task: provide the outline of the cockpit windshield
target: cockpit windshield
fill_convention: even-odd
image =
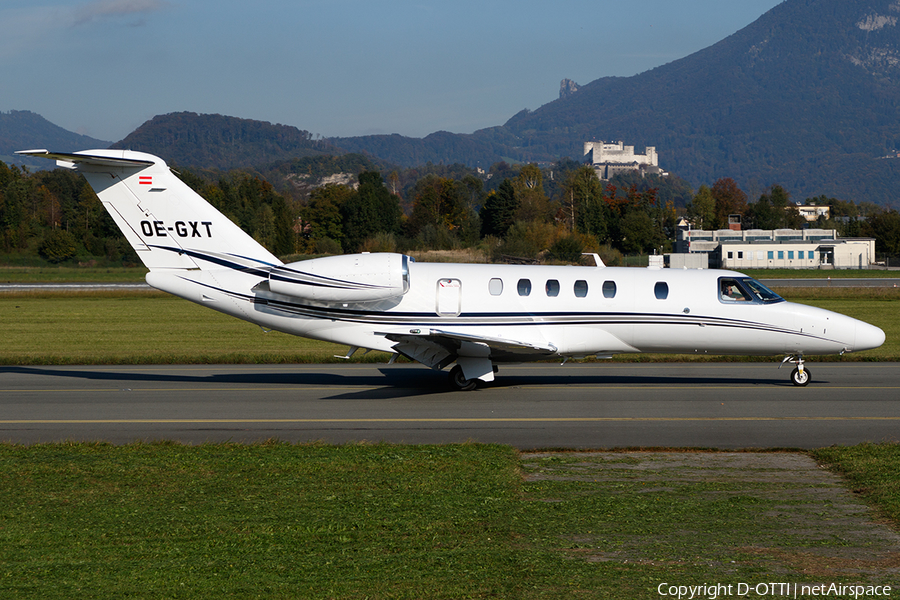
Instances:
[[[771,303],[782,302],[785,300],[776,293],[755,279],[749,278],[740,280],[744,285],[764,303]]]
[[[720,300],[726,303],[741,302],[771,304],[785,301],[780,296],[759,282],[749,277],[736,277],[734,278],[719,278],[719,286]]]

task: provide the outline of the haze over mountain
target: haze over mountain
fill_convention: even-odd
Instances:
[[[9,112],[0,112],[0,160],[9,164],[36,166],[40,168],[46,168],[47,161],[39,159],[28,159],[14,155],[15,151],[27,149],[45,148],[63,152],[80,150],[88,148],[107,148],[111,143],[68,131],[48,121],[34,112],[13,110]]]
[[[697,185],[732,176],[754,199],[767,185],[782,184],[797,199],[820,194],[886,204],[895,203],[900,185],[900,161],[892,158],[900,147],[900,133],[897,129],[900,86],[900,2],[894,0],[786,0],[740,31],[703,51],[632,77],[606,77],[581,86],[579,90],[531,112],[523,110],[502,126],[478,131],[470,135],[434,134],[420,140],[393,136],[372,136],[331,140],[349,151],[367,151],[383,159],[403,165],[427,161],[489,164],[498,158],[547,161],[563,156],[581,158],[583,142],[592,140],[623,141],[630,145],[658,147],[661,166]]]

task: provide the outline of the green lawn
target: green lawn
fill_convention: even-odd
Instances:
[[[156,292],[120,293],[24,294],[0,295],[0,328],[4,333],[4,342],[0,348],[0,364],[177,364],[200,363],[300,363],[332,361],[335,354],[344,355],[348,347],[310,340],[276,332],[265,332],[258,326],[230,317],[176,297]],[[366,360],[388,360],[385,354],[367,355]]]
[[[143,267],[133,267],[129,268],[121,267],[100,268],[90,267],[53,266],[26,267],[0,266],[0,282],[9,283],[77,283],[81,282],[102,283],[142,283],[148,270]]]
[[[884,544],[860,534],[835,502],[842,492],[832,483],[801,483],[764,465],[746,466],[743,455],[694,454],[668,459],[665,454],[520,454],[505,446],[288,445],[274,442],[260,445],[98,444],[0,445],[0,596],[19,599],[122,598],[185,598],[424,599],[489,598],[658,599],[659,584],[838,581],[847,583],[896,584],[895,574],[882,567]],[[883,474],[895,482],[900,463],[897,444],[825,449],[820,454],[864,490],[884,489]],[[896,485],[888,493],[872,496],[882,514],[898,521]]]

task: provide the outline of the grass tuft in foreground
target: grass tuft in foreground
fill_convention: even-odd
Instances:
[[[853,492],[859,494],[878,508],[886,518],[896,525],[900,525],[900,444],[893,443],[865,444],[853,446],[833,446],[812,451],[811,455],[825,466],[843,475],[849,483]]]

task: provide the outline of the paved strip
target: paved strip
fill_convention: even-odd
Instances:
[[[495,382],[470,393],[447,391],[447,375],[415,365],[251,365],[0,367],[0,441],[28,443],[70,440],[101,440],[117,443],[163,439],[194,443],[223,440],[250,442],[276,438],[286,441],[441,443],[472,441],[509,444],[519,448],[619,448],[623,447],[800,448],[898,439],[900,363],[809,363],[814,383],[802,389],[790,385],[787,371],[774,363],[734,363],[590,364],[503,366]]]

